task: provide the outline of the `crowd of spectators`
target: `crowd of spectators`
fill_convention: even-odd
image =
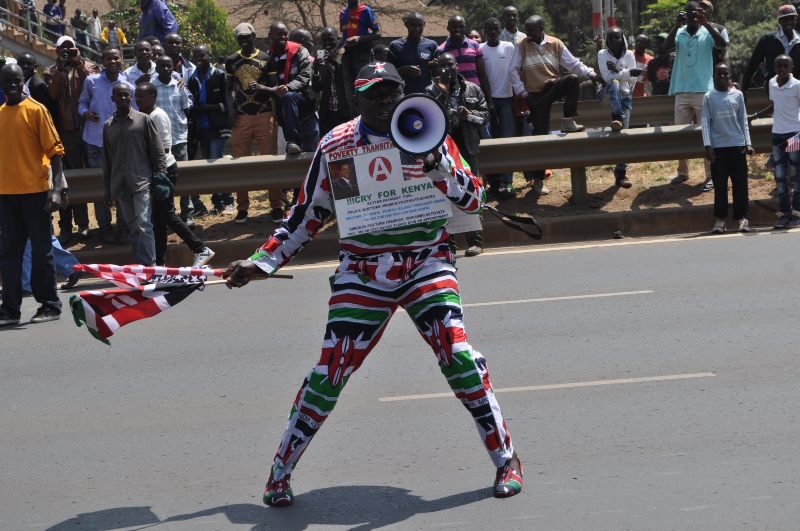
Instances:
[[[671,32],[654,36],[638,35],[632,41],[616,26],[597,39],[597,71],[574,56],[563,42],[547,33],[543,18],[533,15],[519,29],[519,11],[511,5],[485,22],[482,32],[468,29],[463,17],[454,14],[447,22],[448,37],[440,45],[425,36],[425,16],[415,11],[403,18],[408,34],[385,46],[375,43],[381,34],[379,21],[370,7],[351,0],[341,11],[338,27],[325,27],[317,37],[303,28],[292,32],[280,21],[269,26],[269,48],[260,50],[252,24],[240,23],[233,31],[240,50],[214,65],[208,47],[199,44],[188,53],[163,0],[142,0],[142,30],[134,47],[136,62],[125,70],[119,48],[128,38],[111,20],[101,31],[96,9],[88,19],[77,9],[71,20],[76,36],[61,35],[64,0],[50,0],[46,30],[56,36],[57,62],[39,77],[35,56],[24,53],[2,69],[1,111],[11,107],[30,109],[30,119],[47,125],[51,133],[30,157],[52,160],[52,184],[43,189],[40,172],[8,166],[8,156],[0,156],[0,197],[3,245],[0,264],[7,285],[16,283],[15,263],[22,260],[26,234],[31,237],[33,268],[54,276],[52,238],[6,227],[27,204],[14,194],[26,194],[59,214],[59,243],[91,237],[88,206],[54,200],[62,158],[66,169],[103,168],[104,200],[93,204],[101,241],[130,245],[139,264],[164,264],[167,227],[176,232],[196,255],[195,265],[205,264],[214,253],[192,233],[195,218],[209,213],[233,215],[237,224],[247,223],[250,204],[248,191],[213,194],[210,209],[197,196],[180,198],[180,214],[176,214],[173,200],[178,161],[220,158],[230,137],[234,158],[252,155],[254,141],[261,155],[292,154],[315,151],[322,135],[356,116],[353,81],[361,67],[376,60],[393,64],[403,79],[405,94],[425,93],[439,100],[448,113],[451,136],[474,174],[478,175],[481,139],[551,134],[551,105],[562,102],[561,134],[586,130],[578,122],[581,78],[587,78],[610,109],[609,127],[614,132],[628,127],[636,98],[667,94],[675,96],[675,124],[702,123],[707,150],[704,192],[720,188],[715,212],[721,220],[727,215],[726,178],[734,180],[734,217],[746,231],[746,179],[742,180],[743,155],[750,151],[747,123],[740,118],[750,80],[760,68],[767,74],[767,91],[774,104],[776,181],[784,214],[780,226],[800,226],[800,164],[785,143],[800,130],[800,82],[793,77],[800,63],[800,35],[795,30],[797,12],[792,5],[780,7],[777,30],[763,36],[753,52],[740,92],[731,81],[726,28],[710,22],[712,3],[690,1],[676,16]],[[268,189],[272,222],[280,224],[299,191]],[[490,193],[500,201],[515,195],[511,173],[484,175]],[[547,195],[549,171],[524,171],[534,193]],[[106,46],[97,49],[101,71],[79,49],[95,36]],[[18,123],[0,124],[2,149],[12,149]],[[30,190],[19,190],[10,184],[18,171],[32,172]],[[468,233],[467,257],[482,253],[482,234]],[[613,169],[618,187],[631,187],[624,161]],[[38,286],[33,294],[53,314],[52,293]],[[687,161],[679,161],[673,184],[689,179]],[[13,319],[19,307],[4,300],[1,311]],[[719,131],[736,126],[738,135],[725,135]],[[655,56],[646,53],[652,42]]]

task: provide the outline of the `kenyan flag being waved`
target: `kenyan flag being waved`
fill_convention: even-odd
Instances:
[[[85,324],[94,337],[107,344],[110,337],[122,326],[138,320],[151,317],[175,305],[203,286],[207,276],[221,277],[224,270],[206,268],[187,268],[148,267],[137,265],[120,266],[111,264],[78,264],[74,266],[75,271],[89,272],[100,278],[110,281],[123,289],[100,290],[81,292],[70,297],[70,307],[76,323],[79,327]]]

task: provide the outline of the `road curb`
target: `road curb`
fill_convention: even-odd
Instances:
[[[485,215],[483,232],[486,248],[613,239],[615,232],[619,232],[625,237],[647,237],[710,231],[714,221],[712,204],[703,206],[680,207],[538,219],[544,231],[544,238],[538,243],[521,232],[512,230],[490,215]],[[207,242],[216,254],[210,265],[222,267],[234,260],[248,257],[266,240],[257,238],[237,240]],[[310,263],[337,259],[339,248],[337,231],[330,229],[319,234],[311,244],[299,254],[293,263]],[[118,249],[104,250],[75,251],[74,255],[82,263],[104,263],[125,264],[133,262],[133,256],[128,245]],[[776,220],[777,199],[750,201],[748,218],[752,226],[770,224]],[[190,264],[194,256],[184,244],[168,246],[166,258],[167,264]],[[457,235],[460,249],[464,249],[466,244],[463,235]],[[735,229],[733,220],[728,218],[729,229]]]

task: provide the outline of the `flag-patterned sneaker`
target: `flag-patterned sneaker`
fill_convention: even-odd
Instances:
[[[290,486],[290,474],[279,480],[274,480],[271,473],[264,492],[263,501],[266,505],[273,506],[287,506],[292,504],[294,500],[294,496]]]
[[[515,495],[521,492],[523,481],[523,472],[521,462],[519,462],[519,471],[515,470],[511,465],[511,459],[509,459],[504,466],[497,469],[497,474],[494,486],[494,496],[497,498],[507,498]]]

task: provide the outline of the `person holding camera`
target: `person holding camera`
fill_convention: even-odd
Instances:
[[[702,105],[705,94],[713,88],[713,67],[714,63],[713,50],[727,47],[725,39],[708,21],[705,12],[695,0],[687,2],[684,10],[678,13],[675,24],[665,40],[663,47],[668,50],[675,45],[675,57],[672,72],[669,95],[675,95],[674,121],[676,125],[702,122]],[[688,161],[683,159],[678,161],[677,175],[672,180],[673,185],[688,181]],[[705,180],[700,189],[705,192],[712,191],[713,187],[709,160],[704,158]]]
[[[479,129],[489,121],[490,117],[488,106],[480,86],[465,79],[457,70],[458,64],[455,56],[448,52],[440,54],[438,61],[440,78],[426,89],[426,93],[432,96],[440,102],[447,112],[449,120],[449,133],[458,148],[462,158],[466,161],[470,172],[475,176],[479,176],[478,157],[480,140]],[[470,231],[465,234],[468,246],[464,256],[468,257],[480,255],[483,250],[483,242],[482,231]]]
[[[329,26],[323,29],[320,36],[322,49],[317,51],[317,58],[313,65],[312,87],[320,96],[319,111],[319,120],[320,138],[322,138],[335,127],[351,119],[350,106],[345,100],[346,92],[344,85],[343,67],[340,61],[341,49],[336,46],[339,40],[337,28]]]
[[[47,88],[56,110],[53,116],[57,131],[65,149],[64,160],[65,169],[82,169],[87,167],[87,149],[82,137],[84,124],[84,119],[78,111],[79,100],[86,77],[100,72],[93,62],[83,60],[80,51],[71,37],[63,36],[57,42],[56,50],[58,57],[57,63],[48,69],[51,81]],[[78,230],[78,239],[89,239],[89,227],[88,204],[81,204],[71,204],[61,209],[59,219],[60,241],[63,245],[68,242],[72,235],[73,216]]]

